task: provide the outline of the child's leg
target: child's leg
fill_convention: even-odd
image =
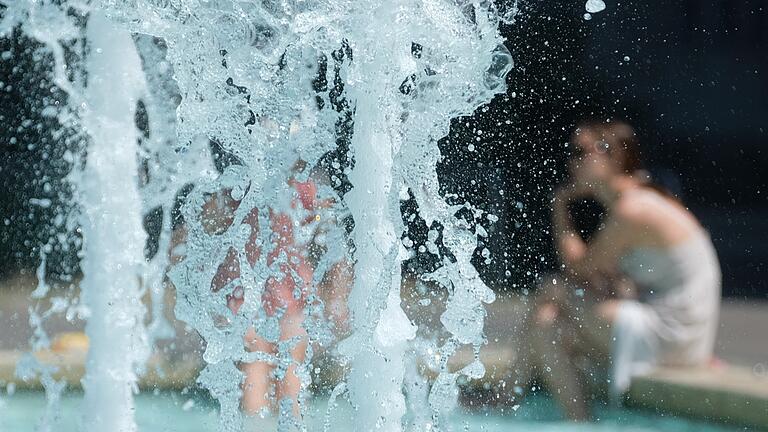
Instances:
[[[278,401],[289,397],[293,402],[293,414],[298,417],[300,414],[298,399],[301,388],[301,380],[297,372],[297,368],[305,359],[308,340],[306,331],[302,326],[304,317],[303,312],[301,310],[285,315],[281,320],[281,340],[284,341],[295,337],[299,337],[299,342],[293,347],[290,354],[292,359],[291,364],[282,380],[277,383],[277,391]]]
[[[269,395],[272,379],[272,372],[275,367],[270,364],[265,362],[243,363],[241,367],[245,375],[243,386],[242,409],[248,415],[255,415],[260,413],[264,408],[270,409],[270,400]],[[247,333],[245,339],[246,347],[250,352],[258,351],[273,354],[275,354],[275,348],[273,344],[269,343],[257,336],[254,330],[250,329]]]

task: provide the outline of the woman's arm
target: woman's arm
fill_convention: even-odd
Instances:
[[[593,194],[588,184],[574,184],[557,191],[553,204],[553,221],[554,235],[559,255],[567,271],[577,278],[590,283],[594,283],[604,281],[617,273],[618,269],[618,259],[632,241],[632,237],[640,227],[634,213],[628,210],[636,206],[626,206],[626,200],[613,212],[597,234],[587,244],[581,237],[573,226],[567,206],[575,199],[587,197]]]
[[[584,248],[582,252],[565,263],[568,270],[573,274],[583,279],[589,279],[595,276],[614,275],[618,272],[618,260],[632,242],[632,236],[640,228],[618,214],[613,213],[604,226],[600,231],[588,244],[584,244]]]
[[[583,257],[587,247],[585,243],[578,234],[574,228],[568,210],[568,205],[577,195],[577,189],[571,186],[567,186],[556,191],[553,201],[553,235],[555,242],[555,246],[562,262],[567,265]]]

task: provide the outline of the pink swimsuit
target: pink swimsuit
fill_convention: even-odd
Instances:
[[[307,292],[313,277],[313,271],[305,255],[305,245],[296,244],[291,216],[285,213],[276,213],[270,210],[270,219],[271,229],[276,235],[274,248],[267,258],[267,264],[271,266],[277,257],[284,253],[287,257],[287,261],[279,264],[281,278],[270,277],[267,281],[262,297],[263,307],[268,315],[273,316],[282,309],[287,316],[302,312]],[[240,277],[240,264],[237,251],[231,248],[210,284],[213,291],[217,291],[232,281]],[[257,246],[258,234],[258,209],[253,208],[242,222],[251,226],[251,234],[245,245],[245,255],[249,265],[254,266],[260,257],[261,251]],[[299,182],[290,179],[289,184],[296,190],[297,197],[292,202],[293,209],[300,204],[305,210],[314,211],[317,188],[313,181]],[[227,305],[235,314],[243,303],[243,285],[237,285],[227,297]],[[300,278],[300,292],[296,293],[296,282],[293,273]]]

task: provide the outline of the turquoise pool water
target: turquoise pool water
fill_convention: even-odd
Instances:
[[[600,408],[596,413],[598,419],[595,423],[573,424],[564,422],[551,400],[545,396],[534,395],[515,410],[509,408],[488,410],[464,411],[456,414],[452,430],[492,432],[511,431],[561,432],[590,431],[623,431],[720,432],[737,430],[732,428],[679,418],[636,411]],[[203,397],[170,393],[157,395],[143,394],[136,397],[136,418],[141,432],[216,432],[216,407]],[[0,412],[0,432],[34,432],[45,407],[44,395],[34,392],[18,392],[12,396],[3,396]],[[79,424],[81,395],[71,394],[63,397],[61,408],[61,417],[56,421],[55,432],[75,432],[80,430]],[[344,403],[340,403],[331,416],[331,432],[355,431],[350,419],[351,408]],[[312,401],[308,421],[309,431],[322,431],[327,404],[327,399],[319,397]],[[268,422],[250,426],[249,430],[275,430],[274,423]]]

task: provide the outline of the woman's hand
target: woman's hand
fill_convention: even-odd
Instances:
[[[568,265],[581,259],[586,252],[587,246],[578,234],[573,226],[568,209],[568,205],[575,199],[584,195],[585,186],[570,184],[559,188],[556,190],[553,201],[553,233],[555,244],[561,260],[564,264]]]

